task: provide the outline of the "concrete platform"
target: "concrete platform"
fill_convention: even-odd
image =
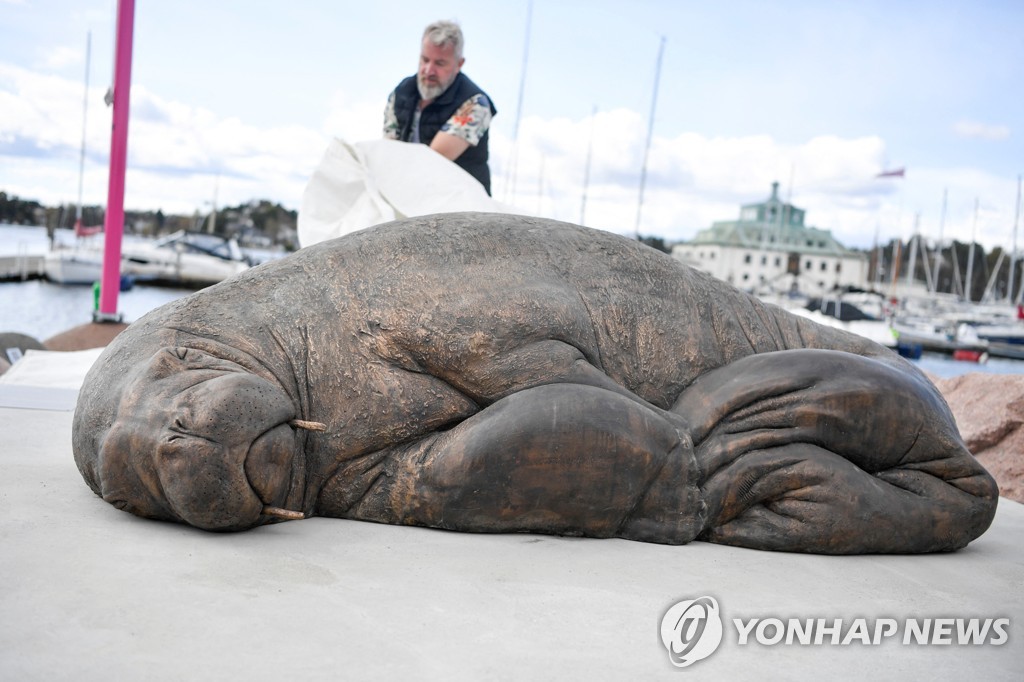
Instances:
[[[0,678],[4,680],[414,680],[945,679],[1019,680],[1024,672],[1024,506],[1003,499],[992,530],[963,551],[947,555],[831,557],[761,552],[700,543],[671,547],[617,540],[572,539],[520,534],[476,535],[325,519],[292,522],[238,534],[212,534],[181,526],[142,520],[116,510],[92,494],[74,467],[70,442],[72,412],[60,407],[66,396],[58,393],[50,410],[33,393],[34,409],[0,406]],[[895,619],[899,631],[873,645],[855,637],[851,644],[760,644],[753,635],[743,645],[733,619],[843,619],[842,637],[855,620]],[[716,652],[684,669],[672,666],[660,635],[661,618],[675,602],[707,595],[718,600],[724,622],[724,637]],[[907,619],[1009,619],[1004,643],[958,644],[955,625],[950,644],[902,644]]]

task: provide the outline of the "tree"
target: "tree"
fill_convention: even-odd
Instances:
[[[646,245],[665,253],[671,253],[671,247],[667,246],[663,238],[656,236],[639,236],[637,240]]]

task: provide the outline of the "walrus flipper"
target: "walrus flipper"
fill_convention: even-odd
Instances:
[[[690,542],[704,527],[704,508],[697,485],[697,471],[690,440],[657,412],[613,391],[573,384],[554,384],[521,391],[501,400],[449,430],[408,449],[347,516],[369,520],[478,532],[535,532],[596,537],[614,537],[673,544]]]
[[[753,355],[704,375],[683,394],[673,409],[690,421],[708,509],[707,526],[700,539],[763,549],[828,553],[915,552],[947,551],[962,547],[988,529],[999,497],[995,482],[965,448],[947,406],[932,386],[916,375],[867,358],[836,351],[796,350]]]

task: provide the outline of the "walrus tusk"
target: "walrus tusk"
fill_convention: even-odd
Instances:
[[[298,419],[293,419],[288,424],[294,427],[314,431],[326,431],[326,425],[319,422],[302,420]]]
[[[306,518],[304,513],[270,506],[264,506],[262,512],[264,515],[271,516],[287,520],[301,520]]]

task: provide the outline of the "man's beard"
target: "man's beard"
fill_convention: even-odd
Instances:
[[[438,85],[430,85],[424,82],[418,74],[417,77],[417,86],[421,99],[430,101],[435,99],[448,89],[454,81],[456,74],[447,82],[443,82]]]

